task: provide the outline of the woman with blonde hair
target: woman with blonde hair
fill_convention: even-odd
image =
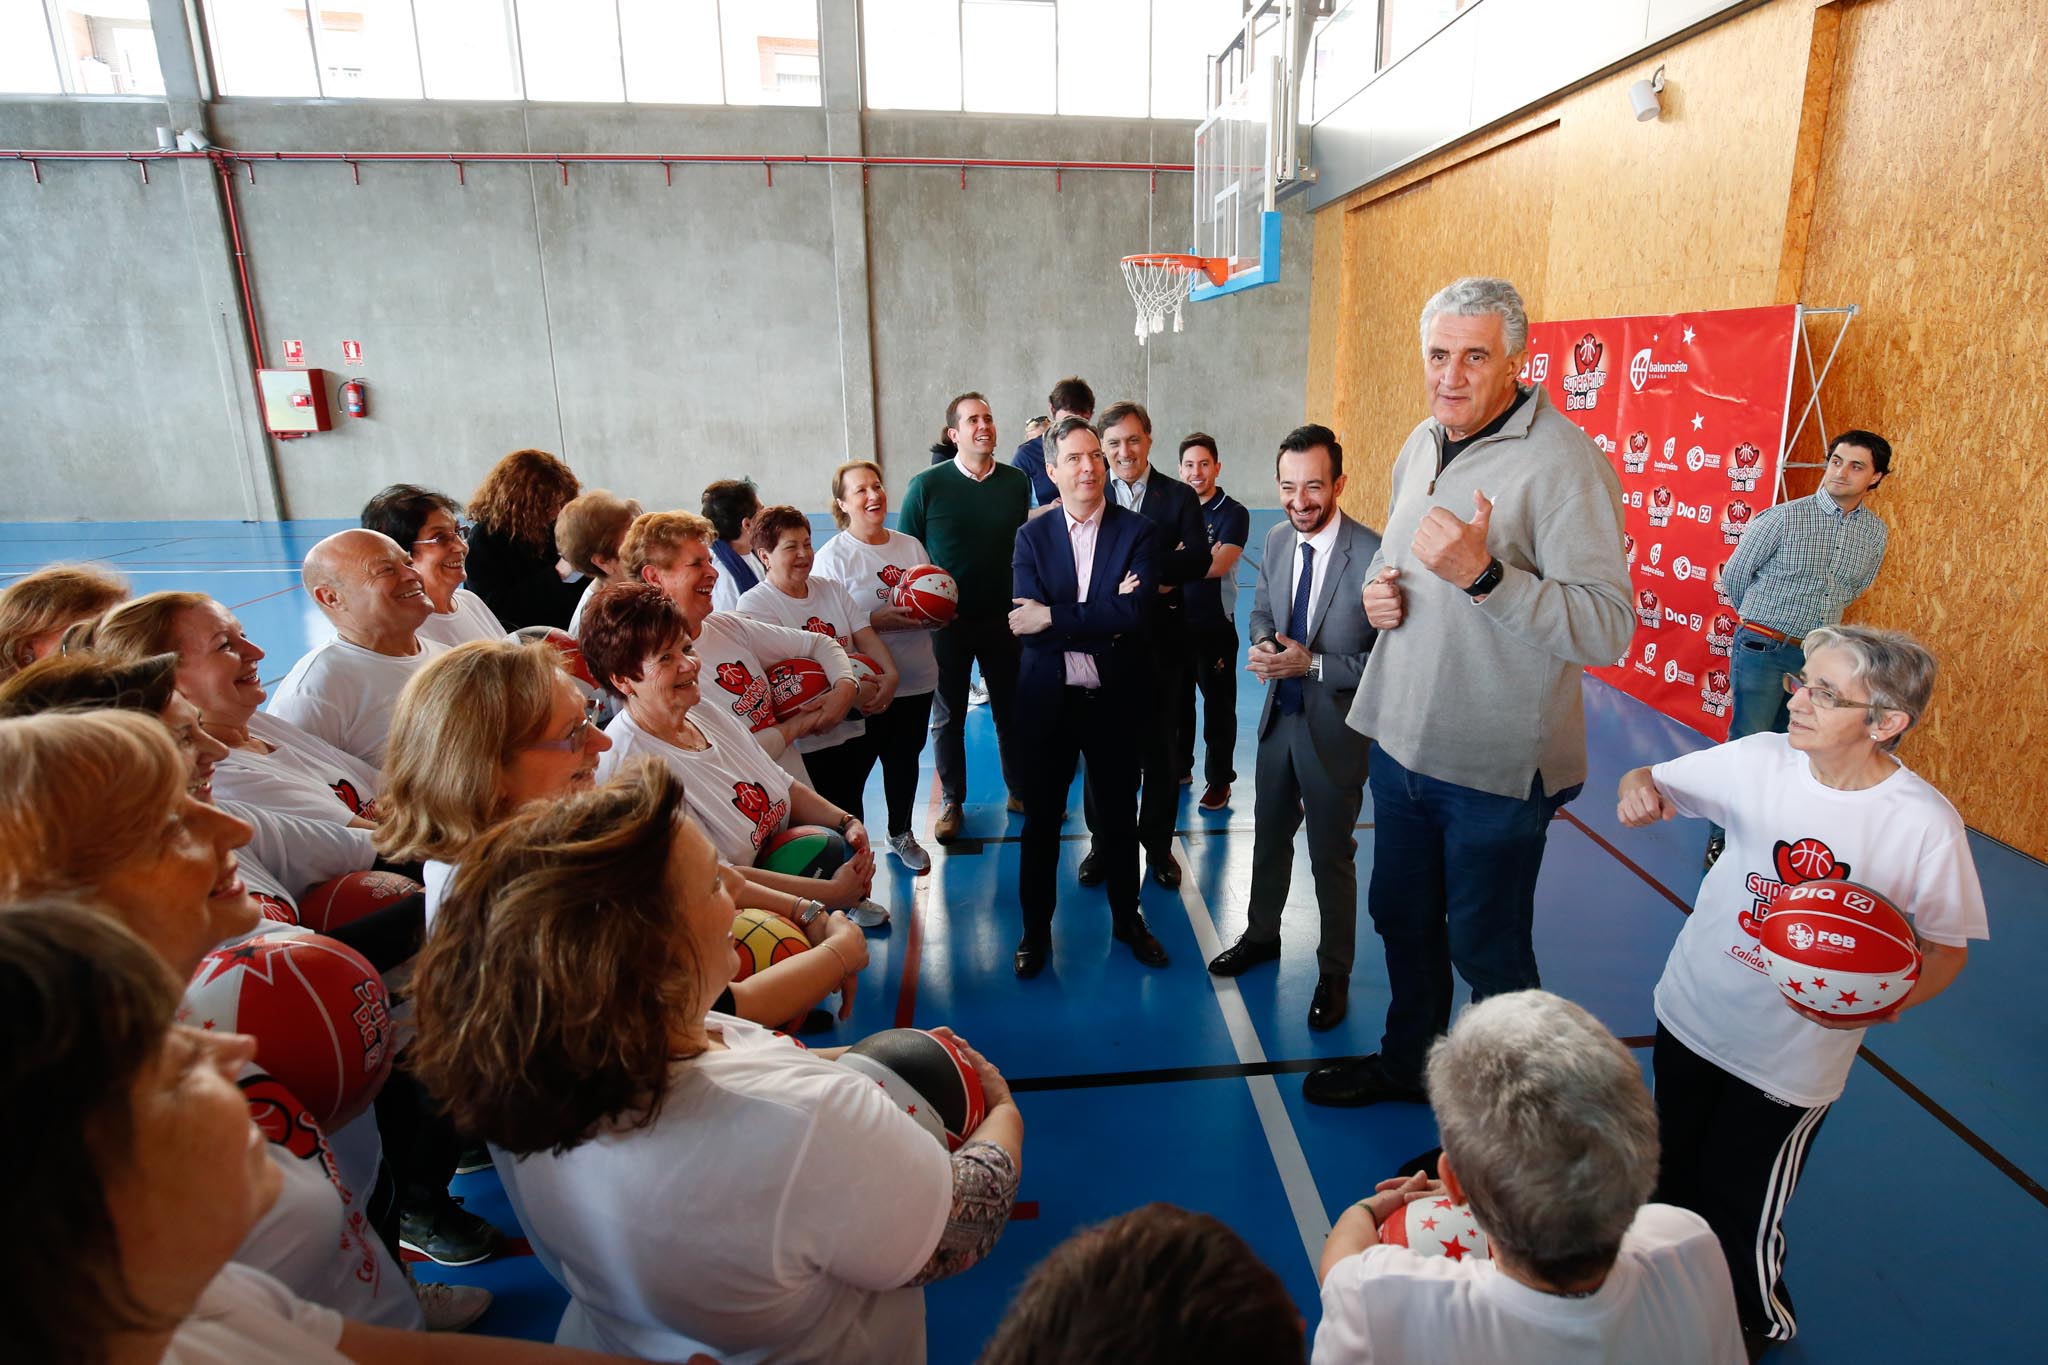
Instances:
[[[723,1361],[922,1361],[925,1357],[923,1283],[968,1269],[991,1249],[1006,1222],[1018,1182],[1023,1123],[1000,1072],[959,1041],[984,1090],[987,1116],[952,1156],[863,1073],[714,1007],[734,968],[730,929],[739,882],[686,811],[682,781],[660,763],[642,762],[597,791],[529,807],[478,840],[455,880],[420,968],[421,1076],[461,1123],[484,1138],[538,1257],[572,1295],[556,1341],[672,1361],[702,1350]]]
[[[555,523],[561,511],[581,490],[576,475],[559,458],[538,449],[521,449],[504,456],[490,469],[467,505],[470,522],[465,569],[469,588],[482,599],[508,631],[532,626],[565,627],[582,587],[563,582],[557,569],[560,552],[555,540]]]
[[[0,678],[56,651],[67,629],[79,623],[89,621],[127,598],[130,589],[124,579],[93,566],[82,564],[60,564],[44,567],[15,581],[0,592]]]

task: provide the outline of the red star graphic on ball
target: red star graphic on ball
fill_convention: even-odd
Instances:
[[[1451,1208],[1455,1207],[1454,1202],[1447,1198],[1436,1200],[1433,1207],[1442,1208]]]
[[[1444,1243],[1443,1253],[1447,1258],[1460,1261],[1469,1249],[1459,1242],[1455,1237]]]
[[[1813,986],[1819,990],[1824,990],[1828,988],[1828,984],[1824,978],[1817,977],[1813,979]]]
[[[1854,991],[1845,990],[1840,993],[1838,1003],[1847,1005],[1861,1003],[1858,996]]]
[[[1425,1230],[1435,1230],[1438,1221],[1433,1217],[1424,1219],[1419,1226]]]
[[[1784,982],[1785,986],[1796,994],[1800,995],[1804,995],[1804,985],[1799,981],[1795,979]]]
[[[914,1116],[917,1111],[917,1106],[913,1104],[906,1107],[906,1113]]]

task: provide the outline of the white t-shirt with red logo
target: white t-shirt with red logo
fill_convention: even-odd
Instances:
[[[1503,1274],[1491,1260],[1422,1256],[1405,1247],[1380,1244],[1337,1262],[1322,1286],[1323,1318],[1314,1340],[1312,1365],[1336,1365],[1456,1362],[1460,1365],[1521,1365],[1525,1362],[1657,1362],[1661,1365],[1744,1365],[1745,1356],[1726,1260],[1707,1222],[1693,1212],[1657,1203],[1642,1207],[1624,1236],[1617,1261],[1599,1289],[1579,1299],[1544,1293]]]
[[[202,1292],[189,1315],[176,1329],[160,1361],[164,1365],[343,1365],[348,1360],[338,1349],[346,1316],[296,1294],[285,1283],[244,1265],[230,1263],[221,1269]]]
[[[838,644],[831,636],[788,627],[734,612],[714,612],[706,618],[693,645],[701,662],[700,709],[719,706],[750,731],[761,731],[774,723],[767,680],[768,664],[791,658],[809,658],[819,663],[832,681],[853,678],[853,667]],[[791,777],[808,784],[809,778],[798,747],[793,744],[776,760]]]
[[[250,857],[290,893],[294,903],[311,888],[351,872],[367,871],[377,859],[370,830],[327,821],[300,818],[242,802],[221,800],[218,808],[252,825],[252,836],[245,848],[245,858]]]
[[[738,610],[742,615],[832,639],[845,651],[854,651],[853,633],[868,625],[869,610],[855,603],[844,587],[832,580],[813,577],[808,582],[808,597],[790,597],[766,578],[740,596]],[[847,718],[827,733],[800,738],[795,745],[803,753],[832,748],[864,734],[865,724],[858,710],[849,710]]]
[[[812,570],[813,583],[824,578],[838,583],[868,612],[892,606],[895,589],[907,569],[932,562],[919,539],[892,529],[882,545],[869,545],[845,530],[835,535],[818,550]],[[931,631],[924,628],[883,631],[883,640],[894,659],[900,676],[896,696],[912,696],[935,691],[938,673]]]
[[[601,756],[596,779],[607,782],[630,759],[654,756],[683,780],[687,805],[724,863],[752,867],[764,843],[789,825],[792,778],[734,718],[719,709],[700,702],[688,715],[710,743],[702,752],[680,748],[644,730],[624,711],[604,729],[613,747]]]
[[[1781,885],[1831,878],[1852,881],[1876,891],[1911,919],[1917,937],[1952,947],[1989,936],[1984,901],[1961,818],[1940,792],[1903,765],[1874,787],[1846,792],[1823,785],[1782,733],[1753,735],[1656,765],[1650,770],[1657,785],[1683,815],[1710,819],[1726,829],[1726,849],[1701,884],[1694,910],[1676,940],[1654,994],[1657,1019],[1689,1049],[1782,1101],[1808,1108],[1830,1103],[1840,1095],[1865,1030],[1829,1030],[1792,1010],[1768,972],[1757,937],[1757,922]]]
[[[429,661],[448,651],[448,645],[421,637],[417,653],[397,657],[381,654],[337,637],[319,645],[299,660],[274,691],[267,706],[270,713],[296,725],[374,767],[381,767],[396,700],[408,681]]]
[[[272,746],[269,755],[235,748],[219,762],[212,777],[217,800],[238,802],[291,816],[343,824],[367,812],[374,818],[376,796],[382,784],[377,769],[323,739],[275,715],[260,711],[251,714],[247,725],[251,736]]]
[[[639,1358],[678,1361],[704,1351],[726,1365],[820,1362],[919,1362],[926,1358],[923,1291],[907,1285],[934,1252],[952,1207],[952,1173],[948,1154],[869,1079],[750,1022],[712,1012],[706,1029],[726,1046],[673,1064],[666,1099],[652,1125],[604,1133],[560,1155],[492,1153],[510,1201],[542,1264],[572,1294],[555,1341]]]
[[[475,641],[503,641],[509,633],[481,597],[465,588],[458,588],[453,596],[450,613],[434,612],[418,630],[419,637],[452,647]]]

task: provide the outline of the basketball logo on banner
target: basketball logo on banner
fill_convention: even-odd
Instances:
[[[1794,306],[1669,315],[1532,323],[1523,381],[1547,387],[1556,406],[1587,433],[1616,469],[1623,488],[1624,540],[1638,630],[1629,650],[1615,665],[1591,672],[1716,740],[1725,737],[1730,704],[1729,672],[1735,618],[1722,585],[1723,571],[1755,514],[1775,500],[1787,394],[1798,324]]]

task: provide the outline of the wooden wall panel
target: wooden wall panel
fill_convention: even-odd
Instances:
[[[1926,729],[1908,739],[1901,753],[1955,803],[1969,823],[2038,857],[2048,857],[2048,631],[2040,623],[2042,546],[2048,542],[2048,459],[2040,445],[2048,410],[2040,360],[2048,351],[2048,249],[2041,209],[2048,196],[2048,126],[2040,97],[2048,67],[2048,0],[2008,0],[1964,6],[1869,0],[1845,10],[1802,289],[1806,301],[1862,306],[1822,396],[1831,431],[1855,425],[1883,433],[1895,446],[1895,472],[1873,497],[1892,534],[1884,570],[1851,619],[1910,630],[1933,648],[1944,667]],[[1800,458],[1817,458],[1816,442],[1803,445]]]

